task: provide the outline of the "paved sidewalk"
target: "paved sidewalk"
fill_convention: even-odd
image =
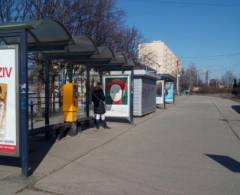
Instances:
[[[157,112],[148,115],[144,117],[134,119],[134,124],[130,125],[127,123],[109,123],[112,129],[108,130],[102,129],[98,130],[94,128],[85,130],[77,136],[73,137],[66,137],[59,141],[53,142],[45,140],[44,136],[40,136],[34,137],[30,139],[31,144],[30,149],[30,157],[31,163],[34,167],[34,171],[32,175],[27,179],[21,176],[20,173],[21,171],[19,167],[14,164],[18,164],[13,162],[13,166],[7,166],[4,160],[4,165],[0,165],[0,190],[4,195],[13,194],[16,192],[25,194],[29,191],[28,188],[34,188],[34,184],[38,181],[60,170],[66,166],[70,164],[76,160],[84,156],[105,144],[115,139],[146,120],[148,120],[153,116],[159,113],[163,112],[163,110],[157,110]],[[41,194],[40,191],[35,189],[34,193]],[[33,193],[30,189],[30,194]]]
[[[229,100],[211,97],[190,96],[186,97],[180,97],[175,105],[170,105],[165,111],[159,110],[155,113],[135,120],[135,125],[112,123],[112,130],[99,130],[91,129],[86,131],[78,136],[65,139],[55,143],[48,148],[46,155],[36,168],[33,175],[25,180],[19,176],[19,168],[12,167],[0,166],[0,172],[1,176],[0,185],[1,194],[13,194],[17,192],[22,195],[35,194],[45,195],[49,194],[96,195],[128,194],[133,195],[149,194],[158,195],[164,194],[169,195],[203,195],[240,194],[240,119],[238,111],[238,104]]]

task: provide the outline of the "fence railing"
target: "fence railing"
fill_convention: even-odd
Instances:
[[[37,101],[36,99],[46,100],[45,99],[45,97],[29,97],[29,113],[30,127],[31,131],[34,127],[34,119],[39,118],[39,119],[42,118],[42,119],[44,118],[45,110],[45,102],[41,102],[41,103],[35,101]],[[50,117],[54,116],[54,115],[62,113],[62,102],[60,101],[54,101],[50,104],[49,109],[49,111]],[[41,109],[41,110],[38,109],[39,105]],[[50,99],[52,100],[52,98],[48,98]],[[58,107],[56,106],[57,104],[58,106]],[[55,108],[57,107],[58,109]],[[57,97],[56,99],[58,99]]]
[[[36,127],[36,123],[40,121],[44,121],[45,109],[45,102],[40,102],[42,103],[36,102],[36,99],[40,98],[45,100],[45,97],[29,97],[29,129],[32,130],[34,129],[34,124]],[[55,120],[55,119],[60,120],[63,115],[62,105],[62,101],[59,101],[58,97],[56,101],[52,101],[52,98],[48,98],[51,99],[51,103],[49,107],[49,117]],[[86,103],[82,103],[78,102],[80,103],[79,112],[80,116],[85,116],[86,112],[85,113]],[[90,104],[90,110],[93,110],[92,106]],[[41,108],[41,110],[38,109],[39,105]]]

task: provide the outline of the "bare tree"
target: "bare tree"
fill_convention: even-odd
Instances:
[[[236,78],[232,71],[226,71],[221,78],[221,80],[224,86],[228,88],[231,88],[233,84],[234,79]]]
[[[40,0],[0,0],[0,23],[12,21],[28,21],[49,18],[59,21],[64,24],[73,35],[85,35],[90,37],[95,41],[97,45],[106,45],[117,51],[124,51],[131,57],[136,58],[138,44],[142,41],[142,37],[138,30],[134,27],[126,27],[123,22],[125,12],[121,9],[117,8],[116,4],[116,0]]]
[[[137,59],[138,49],[138,45],[143,42],[143,38],[139,31],[134,27],[125,27],[127,28],[123,28],[116,36],[116,50],[123,51],[125,51],[129,56],[130,57],[134,59]]]
[[[13,22],[20,21],[24,21],[28,14],[27,0],[19,0],[18,1],[14,0],[0,0],[0,23]]]
[[[190,64],[188,68],[185,71],[183,68],[180,80],[180,84],[182,89],[191,89],[195,86],[196,86],[200,83],[202,83],[201,79],[199,77],[198,71],[195,65],[194,64]]]

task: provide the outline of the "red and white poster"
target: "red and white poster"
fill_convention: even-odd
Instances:
[[[18,156],[18,140],[17,109],[17,95],[18,89],[17,91],[18,81],[18,73],[17,69],[18,53],[17,46],[5,46],[0,48],[0,155]]]
[[[130,114],[130,79],[129,75],[117,75],[111,76],[104,76],[103,79],[104,91],[105,95],[106,109],[106,116],[109,117],[121,117],[128,118]]]

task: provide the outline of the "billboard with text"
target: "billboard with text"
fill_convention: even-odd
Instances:
[[[11,46],[7,47],[3,46],[5,47],[0,47],[0,155],[17,156],[19,155],[19,140],[18,135],[19,137],[18,126],[18,105],[17,107],[18,101],[18,50],[17,46]]]

